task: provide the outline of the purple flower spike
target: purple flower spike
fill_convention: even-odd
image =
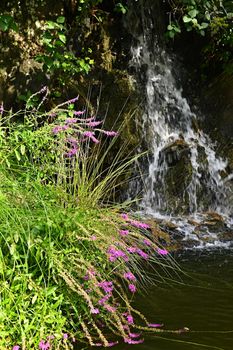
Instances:
[[[114,346],[118,344],[118,341],[114,341],[116,342],[108,342],[108,345],[106,346],[110,347]]]
[[[132,226],[143,229],[149,229],[150,227],[151,226],[147,224],[136,220],[131,220],[130,223]]]
[[[91,314],[99,314],[99,309],[97,308],[93,308],[90,310]]]
[[[4,111],[3,102],[0,106],[0,113],[1,115]]]
[[[150,246],[151,246],[152,242],[150,240],[146,239],[144,239],[143,242],[145,245]]]
[[[129,230],[120,230],[119,233],[121,236],[125,236],[129,234]]]
[[[71,149],[63,155],[66,156],[64,157],[70,158],[74,157],[77,153],[78,152],[78,148],[73,148]]]
[[[111,313],[114,313],[116,311],[116,307],[114,307],[108,304],[104,304],[106,305],[103,305],[106,310]]]
[[[121,218],[125,220],[129,220],[128,214],[124,213],[122,213],[121,216]]]
[[[79,96],[76,97],[67,101],[67,104],[75,103],[79,98]]]
[[[19,345],[15,345],[15,347],[14,345],[12,350],[19,350],[20,348],[20,346]]]
[[[141,333],[129,333],[130,338],[137,338],[141,336]]]
[[[103,133],[108,136],[116,136],[120,133],[113,131],[107,131],[103,130]]]
[[[47,350],[50,349],[50,343],[48,342],[43,341],[45,340],[41,340],[39,343],[39,349],[43,350]]]
[[[163,327],[163,324],[151,323],[150,324],[149,322],[148,327],[154,328],[158,328]]]
[[[111,293],[113,290],[113,284],[110,280],[110,282],[104,281],[99,283],[98,282],[98,286],[102,288],[103,289],[105,293]]]
[[[134,340],[130,338],[124,338],[124,342],[130,344],[134,345],[143,343],[144,341],[144,339]]]
[[[128,287],[131,292],[134,293],[136,292],[136,286],[133,284],[129,284],[129,286]]]
[[[126,272],[125,274],[124,272],[124,276],[123,274],[124,278],[125,278],[129,280],[134,281],[136,280],[136,277],[130,272]]]
[[[103,121],[91,121],[85,124],[90,127],[95,127],[103,123],[101,122]]]
[[[66,124],[73,124],[77,122],[77,118],[67,118],[65,121]]]
[[[132,315],[127,313],[122,314],[125,316],[126,316],[127,323],[130,325],[130,324],[134,324],[134,320]],[[126,327],[128,327],[127,325]]]
[[[143,259],[147,260],[149,257],[149,255],[140,249],[137,249],[138,256],[139,254]]]
[[[127,250],[129,253],[136,253],[138,250],[138,248],[134,247],[128,247]]]
[[[85,113],[85,109],[84,111],[74,111],[74,115],[75,115],[79,116],[84,114]]]
[[[95,138],[94,133],[94,132],[89,131],[85,131],[83,134],[83,136],[85,136],[89,138],[95,143],[99,143],[100,141],[99,140]]]
[[[159,253],[157,254],[163,255],[167,255],[168,253],[169,252],[165,249],[162,249],[158,248],[157,252]]]

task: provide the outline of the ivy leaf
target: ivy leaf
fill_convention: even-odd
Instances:
[[[188,22],[192,21],[192,18],[189,17],[185,15],[184,17],[183,15],[183,21],[184,23],[188,23]]]

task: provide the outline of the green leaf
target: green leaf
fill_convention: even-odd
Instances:
[[[9,30],[8,29],[8,24],[3,21],[2,20],[1,18],[0,21],[0,30],[5,31]]]
[[[167,27],[167,28],[169,31],[173,30],[173,26],[169,24]]]
[[[21,159],[21,157],[18,151],[16,150],[14,150],[17,160],[20,161]]]
[[[195,9],[193,9],[188,12],[188,13],[191,18],[195,18],[198,13],[199,12]]]
[[[63,34],[59,34],[58,36],[61,42],[65,44],[66,42],[66,36]]]
[[[20,151],[23,156],[25,153],[25,145],[22,144],[20,147]]]
[[[65,21],[65,17],[63,16],[59,16],[56,21],[58,22],[56,23],[63,24]]]
[[[202,22],[200,26],[202,30],[203,29],[205,29],[210,25],[208,23],[204,22]]]
[[[183,15],[183,21],[184,23],[188,23],[188,22],[192,21],[192,18],[189,17],[185,15],[184,17]]]

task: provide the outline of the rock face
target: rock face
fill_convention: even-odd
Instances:
[[[187,207],[188,199],[186,194],[185,196],[185,190],[188,186],[191,180],[192,174],[192,166],[190,158],[191,154],[190,151],[189,146],[184,140],[180,139],[166,146],[167,147],[160,152],[160,161],[161,165],[164,161],[166,165],[167,163],[166,169],[164,174],[161,174],[161,182],[163,182],[165,187],[166,202],[168,206],[166,210],[176,212],[176,208],[180,211],[186,212],[188,210]]]
[[[206,118],[204,122],[204,126],[214,139],[217,140],[220,146],[219,149],[220,154],[228,158],[229,162],[229,172],[233,172],[233,74],[224,73],[214,79],[214,81],[205,88],[203,92],[203,100],[202,102],[203,108],[206,114]]]

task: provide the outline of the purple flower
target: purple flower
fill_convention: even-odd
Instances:
[[[128,247],[127,250],[129,253],[136,253],[138,250],[138,248],[134,247]]]
[[[121,216],[121,218],[125,220],[129,220],[128,214],[124,213],[122,213]]]
[[[149,257],[149,255],[140,249],[137,249],[138,256],[139,254],[143,259],[147,260]]]
[[[83,134],[83,136],[85,136],[89,138],[95,143],[99,143],[100,141],[99,140],[95,138],[94,133],[94,132],[89,131],[85,131]]]
[[[158,248],[157,250],[158,254],[163,255],[167,255],[168,253],[169,252],[165,249],[162,249]]]
[[[48,338],[46,339],[51,340],[55,338],[55,336],[54,335],[50,335],[46,337]]]
[[[98,238],[94,235],[93,235],[89,238],[93,241],[94,241]]]
[[[123,274],[124,278],[125,278],[129,280],[135,281],[136,279],[136,277],[130,272],[126,272],[125,274],[124,272],[124,276]]]
[[[67,101],[66,103],[68,104],[75,103],[79,98],[79,96],[76,97]]]
[[[79,116],[84,114],[85,113],[85,109],[84,111],[74,111],[74,115],[75,115]]]
[[[124,342],[130,344],[135,345],[136,344],[140,344],[144,342],[144,339],[134,340],[130,338],[124,338]]]
[[[12,350],[19,350],[20,348],[20,346],[18,345],[14,345]]]
[[[105,304],[103,305],[106,310],[112,313],[116,311],[116,307],[114,307],[108,304]]]
[[[129,333],[130,338],[137,338],[141,336],[141,333]]]
[[[99,309],[97,308],[91,308],[90,312],[92,313],[90,314],[99,314]]]
[[[112,296],[111,292],[110,294],[107,294],[102,298],[97,302],[101,305],[104,305],[108,299]]]
[[[150,324],[149,322],[148,327],[155,328],[159,328],[163,326],[163,324],[151,323]]]
[[[95,127],[101,124],[103,122],[101,121],[91,121],[85,124],[90,127]]]
[[[116,342],[108,342],[108,345],[106,346],[110,347],[114,346],[118,344],[118,341],[114,341]]]
[[[68,125],[65,125],[63,126],[58,125],[56,126],[52,129],[52,131],[55,135],[56,134],[60,132],[68,129]]]
[[[75,147],[71,149],[63,155],[66,156],[64,157],[71,158],[77,154],[78,150],[78,148],[75,148]]]
[[[121,236],[125,236],[129,234],[129,230],[120,230],[119,233]]]
[[[43,340],[42,339],[39,343],[39,349],[43,350],[47,350],[50,349],[50,343],[48,341],[46,342]]]
[[[126,321],[127,319],[128,324],[134,324],[134,320],[132,315],[127,313],[123,315],[127,316],[126,317]]]
[[[63,339],[66,340],[68,339],[68,334],[66,333],[63,334]]]
[[[0,113],[1,115],[4,111],[3,102],[0,106]]]
[[[107,131],[103,130],[103,133],[108,136],[116,136],[120,133],[113,131]]]
[[[128,287],[131,292],[134,293],[136,292],[136,286],[133,284],[129,284]]]
[[[67,118],[65,121],[66,124],[72,124],[77,122],[77,118]]]
[[[132,226],[143,229],[147,229],[150,228],[150,225],[147,224],[136,220],[131,220],[130,223]]]
[[[70,137],[65,140],[73,146],[73,148],[77,148],[78,142],[78,140],[73,137]]]
[[[110,261],[114,261],[119,258],[123,258],[126,261],[128,261],[128,258],[126,254],[121,250],[111,246],[111,248],[110,246],[107,252],[109,255],[109,259]]]
[[[104,281],[99,283],[98,282],[98,286],[102,288],[103,289],[105,293],[111,293],[113,290],[113,284],[110,280],[110,282]]]
[[[150,246],[151,246],[152,242],[150,240],[146,239],[144,239],[143,242],[145,245]]]

